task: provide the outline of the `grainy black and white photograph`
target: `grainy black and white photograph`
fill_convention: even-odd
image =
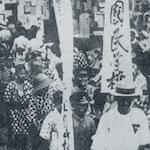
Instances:
[[[0,150],[150,150],[150,0],[0,0]]]

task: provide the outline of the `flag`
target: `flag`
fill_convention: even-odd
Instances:
[[[126,85],[129,85],[133,83],[133,72],[132,67],[131,46],[130,30],[129,11],[129,1],[127,0],[107,0],[105,6],[105,16],[104,35],[103,39],[104,43],[103,46],[102,67],[102,92],[107,92],[109,93],[116,88],[117,82],[120,81],[126,83]]]
[[[71,109],[69,103],[69,98],[71,94],[72,86],[73,65],[73,28],[72,9],[71,0],[53,0],[54,10],[55,13],[57,26],[60,44],[61,53],[62,57],[63,67],[63,82],[64,82],[66,86],[66,90],[63,93],[63,108],[62,112],[63,118],[63,124],[64,128],[62,148],[64,150],[74,150],[74,141],[73,126]]]

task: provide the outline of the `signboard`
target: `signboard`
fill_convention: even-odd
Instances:
[[[90,17],[88,13],[84,13],[80,15],[79,20],[80,33],[80,37],[83,38],[89,38],[90,36]]]
[[[63,81],[65,84],[67,89],[63,92],[63,108],[62,112],[63,124],[63,136],[62,147],[59,149],[66,150],[74,150],[74,139],[73,128],[72,115],[69,103],[69,98],[71,94],[72,87],[72,83],[73,65],[73,28],[72,9],[71,0],[53,0],[54,10],[55,13],[57,26],[60,44],[61,54],[62,54],[63,70]]]
[[[43,18],[44,20],[48,20],[50,16],[49,11],[49,7],[50,3],[49,5],[49,0],[44,0],[43,3]]]
[[[117,82],[121,81],[127,84],[125,85],[130,85],[133,80],[132,62],[131,53],[131,44],[130,33],[129,12],[129,4],[128,0],[124,1],[125,0],[108,0],[110,1],[106,1],[105,10],[105,15],[104,36],[103,56],[102,65],[102,92],[111,92],[111,90],[115,89]]]

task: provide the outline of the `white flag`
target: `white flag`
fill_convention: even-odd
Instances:
[[[74,139],[73,128],[72,115],[69,103],[69,98],[71,94],[72,87],[72,83],[73,65],[73,28],[72,9],[71,0],[53,0],[55,16],[56,16],[56,20],[59,38],[63,65],[63,81],[65,84],[67,89],[63,92],[63,108],[62,112],[63,118],[63,127],[64,125],[63,137],[62,150],[74,150]]]
[[[127,0],[106,0],[105,9],[105,16],[104,37],[103,55],[102,62],[102,92],[111,92],[111,90],[115,89],[116,85],[118,81],[122,81],[128,85],[132,84],[133,82],[133,73],[132,66],[131,47],[130,31],[129,12],[129,1]]]

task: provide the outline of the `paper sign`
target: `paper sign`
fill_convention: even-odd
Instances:
[[[62,148],[59,149],[62,150],[74,150],[74,141],[73,126],[71,109],[69,103],[69,98],[71,94],[72,84],[73,64],[73,24],[72,13],[71,0],[53,0],[54,8],[54,10],[56,18],[58,32],[60,44],[61,54],[62,54],[63,70],[63,81],[65,84],[67,89],[63,92],[63,109],[62,113],[63,117],[63,126],[64,128],[63,133],[63,137]]]
[[[105,15],[104,36],[103,56],[102,61],[102,92],[109,92],[115,88],[118,81],[123,81],[127,86],[132,84],[133,80],[132,60],[131,55],[131,44],[130,33],[129,12],[129,4],[128,0],[127,1],[121,0],[108,0],[110,1],[106,1],[105,10]]]

